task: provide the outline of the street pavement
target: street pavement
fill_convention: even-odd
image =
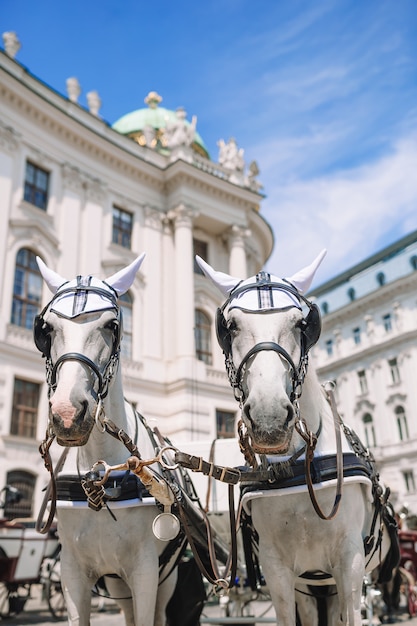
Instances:
[[[42,599],[42,587],[39,585],[32,585],[31,592],[31,597],[27,602],[23,612],[14,617],[0,619],[0,626],[24,626],[28,625],[47,626],[57,626],[60,624],[65,625],[66,621],[66,616],[58,620],[51,615],[46,600]],[[125,622],[123,616],[114,601],[105,598],[100,601],[94,598],[91,616],[91,626],[125,626]],[[203,612],[203,620],[202,624],[209,624],[208,618],[214,615],[219,616],[219,608],[207,606]],[[401,626],[417,626],[417,617],[409,619],[407,615],[399,615],[396,624],[401,624]],[[267,616],[273,616],[272,610],[264,614]],[[380,624],[379,620],[375,618],[374,625]],[[262,612],[255,609],[256,615],[260,615]],[[231,624],[226,619],[223,625]],[[240,625],[246,622],[240,621]],[[257,603],[260,605],[266,604],[264,603]]]

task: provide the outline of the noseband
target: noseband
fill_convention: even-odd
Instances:
[[[121,327],[122,325],[121,310],[117,304],[117,294],[95,286],[85,286],[79,287],[73,287],[59,290],[45,307],[39,315],[35,317],[34,324],[34,338],[35,344],[38,349],[46,359],[46,369],[48,389],[48,397],[55,390],[57,383],[57,375],[58,369],[65,361],[77,361],[87,366],[95,375],[98,381],[98,397],[102,399],[107,395],[109,384],[114,375],[118,364],[120,352]],[[110,301],[111,307],[115,309],[117,314],[116,325],[111,355],[102,373],[93,361],[83,354],[76,352],[69,352],[62,355],[53,364],[51,356],[51,339],[49,335],[49,326],[44,317],[46,312],[58,298],[65,294],[71,293],[75,294],[87,291],[102,296]]]
[[[217,311],[217,338],[225,356],[226,369],[230,383],[234,391],[235,397],[241,404],[245,398],[245,394],[242,384],[242,378],[245,367],[250,359],[260,351],[274,351],[287,361],[292,371],[292,390],[289,398],[293,404],[300,396],[302,386],[307,371],[309,350],[318,341],[321,330],[321,318],[318,306],[299,293],[290,283],[272,282],[264,272],[261,279],[254,283],[238,286],[233,290],[224,304]],[[298,366],[296,366],[292,358],[286,350],[278,343],[271,341],[260,342],[251,348],[243,358],[237,369],[235,367],[232,354],[232,341],[224,314],[226,307],[239,295],[245,292],[265,287],[271,290],[280,290],[290,294],[307,305],[309,309],[307,316],[301,321],[301,352]],[[269,309],[262,309],[254,313],[259,313]]]

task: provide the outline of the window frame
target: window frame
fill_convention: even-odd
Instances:
[[[235,425],[236,419],[236,412],[228,410],[216,408],[216,415],[215,413],[216,421],[216,439],[230,439],[236,437]]]
[[[126,249],[132,250],[132,241],[134,217],[133,213],[122,208],[116,205],[112,205],[112,243],[120,246]],[[127,217],[127,219],[123,219],[123,215]],[[116,215],[117,211],[120,215]],[[125,227],[127,223],[129,227]]]
[[[20,437],[36,440],[38,416],[39,403],[41,387],[39,383],[15,376],[13,387],[12,412],[10,424],[10,435]]]
[[[10,316],[10,323],[16,326],[30,330],[32,329],[35,316],[41,311],[43,281],[41,273],[36,262],[36,254],[29,248],[20,248],[16,254],[15,269],[13,287],[12,306]],[[31,285],[33,287],[37,281],[39,288],[37,299],[30,298]],[[21,294],[17,288],[19,284],[21,285]],[[19,271],[22,276],[22,281],[19,277]],[[22,256],[22,260],[18,259]]]
[[[49,198],[50,172],[39,166],[31,160],[26,160],[23,196],[24,201],[46,212],[48,204]],[[42,186],[38,184],[40,175],[46,176],[46,184]],[[29,172],[30,168],[33,168],[33,183],[29,179]]]
[[[200,308],[196,308],[194,313],[195,323],[194,327],[195,347],[195,354],[197,359],[210,366],[213,364],[213,357],[211,337],[212,327],[212,321],[208,315]],[[203,323],[201,323],[201,318],[204,318]]]
[[[198,274],[204,276],[204,272],[197,263],[195,256],[197,255],[204,259],[203,260],[207,261],[208,255],[208,242],[197,238],[193,238],[193,262],[194,274]]]

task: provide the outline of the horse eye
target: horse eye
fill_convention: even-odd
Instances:
[[[297,322],[296,325],[297,328],[300,328],[301,331],[305,331],[307,326],[307,322],[306,322],[305,318],[303,318]]]
[[[114,320],[110,320],[104,327],[114,333],[117,329],[118,324],[117,320],[113,319]]]
[[[238,330],[238,326],[235,320],[229,320],[227,324],[227,330],[231,333],[236,333]]]
[[[52,325],[47,322],[44,321],[42,325],[42,333],[44,336],[48,336],[52,333],[53,329]]]

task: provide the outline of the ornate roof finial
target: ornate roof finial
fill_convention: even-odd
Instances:
[[[4,32],[2,36],[6,53],[6,54],[14,59],[21,46],[19,39],[14,31],[10,31],[8,32]]]
[[[161,101],[162,101],[162,97],[156,92],[155,91],[151,91],[144,100],[145,103],[148,104],[149,108],[154,109],[156,109]]]

